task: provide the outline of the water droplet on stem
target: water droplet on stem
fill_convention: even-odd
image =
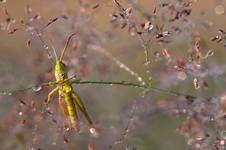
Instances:
[[[41,86],[35,86],[31,88],[33,89],[32,90],[36,92],[40,91],[42,88]]]

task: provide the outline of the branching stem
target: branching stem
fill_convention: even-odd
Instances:
[[[175,96],[184,96],[189,99],[193,100],[198,97],[188,94],[176,91],[177,90],[162,88],[158,87],[142,83],[137,82],[121,81],[105,81],[101,80],[97,81],[87,80],[77,80],[72,78],[70,81],[73,84],[81,84],[98,85],[112,85],[110,86],[116,85],[130,87],[143,89],[150,90]],[[31,90],[40,89],[35,91],[37,92],[43,88],[53,86],[58,84],[58,82],[54,81],[51,82],[49,82],[40,84],[33,86],[28,87],[26,88],[22,88],[14,90],[8,91],[4,91],[0,92],[0,95],[11,95],[16,94],[22,92],[24,92],[28,90]]]

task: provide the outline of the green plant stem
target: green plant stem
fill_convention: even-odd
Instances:
[[[102,80],[98,81],[84,80],[80,80],[72,79],[70,80],[71,84],[78,84],[101,85],[112,85],[110,86],[116,85],[130,87],[143,89],[150,90],[167,94],[177,96],[184,96],[188,99],[193,100],[198,97],[192,95],[176,91],[177,90],[161,88],[138,82],[119,81],[104,81]],[[22,88],[14,90],[8,91],[4,91],[0,92],[0,95],[10,95],[15,94],[29,90],[31,90],[35,91],[35,88],[37,91],[35,92],[39,92],[38,91],[45,87],[53,86],[58,84],[58,82],[56,81],[51,81],[53,82],[49,82],[40,84],[33,86],[28,87],[26,88]],[[67,81],[68,81],[68,79],[64,80]],[[62,82],[64,82],[63,80]],[[37,90],[38,88],[39,90]]]
[[[159,87],[152,86],[145,84],[141,83],[137,83],[125,81],[73,81],[70,83],[83,84],[91,84],[108,85],[118,85],[132,87],[138,88],[145,89],[153,90],[154,91],[163,93],[175,96],[184,96],[188,98],[194,99],[197,98],[196,96],[180,92],[177,91],[172,89],[159,88]]]

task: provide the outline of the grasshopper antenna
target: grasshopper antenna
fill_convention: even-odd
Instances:
[[[55,57],[56,60],[58,60],[58,58],[55,47],[53,45],[52,41],[50,40],[51,47],[53,50]]]
[[[58,60],[58,57],[56,53],[56,50],[52,44],[51,45],[52,49],[53,49],[56,60]]]
[[[65,52],[71,39],[75,34],[76,36],[76,33],[72,33],[68,38],[63,50],[62,51],[60,58],[60,61],[63,59]]]

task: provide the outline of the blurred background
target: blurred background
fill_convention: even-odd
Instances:
[[[69,34],[76,32],[77,34],[72,40],[65,56],[64,61],[68,67],[69,75],[77,75],[81,80],[129,81],[136,82],[142,78],[144,82],[160,88],[171,88],[180,92],[195,95],[201,100],[191,106],[183,96],[175,96],[162,92],[140,89],[132,87],[112,85],[74,85],[75,90],[79,93],[95,123],[96,129],[94,134],[90,134],[88,124],[82,114],[79,115],[81,131],[77,133],[68,129],[69,121],[64,119],[63,114],[59,109],[57,94],[54,95],[48,108],[44,105],[47,95],[53,87],[30,90],[8,96],[0,96],[0,149],[9,150],[15,149],[19,150],[30,149],[34,150],[59,149],[103,150],[107,149],[128,150],[190,150],[199,148],[204,149],[214,149],[214,138],[221,134],[220,130],[223,124],[205,123],[205,119],[211,116],[219,116],[219,110],[222,114],[224,109],[218,106],[204,107],[202,101],[208,97],[214,97],[216,101],[214,104],[219,104],[225,92],[225,44],[223,40],[218,43],[211,39],[219,35],[225,35],[218,29],[225,29],[226,10],[226,0],[196,0],[192,1],[186,0],[120,0],[120,5],[125,8],[128,16],[125,16],[114,1],[104,0],[26,0],[2,0],[0,4],[0,54],[0,91],[18,89],[45,82],[54,81],[54,55],[52,45],[56,50],[59,56]],[[183,125],[192,120],[195,111],[197,115],[198,120],[192,122],[185,132]],[[199,136],[208,135],[212,139],[196,141]],[[148,49],[148,62],[145,61],[144,47]],[[209,113],[203,112],[199,106],[203,106],[205,110],[209,109]],[[133,70],[128,72],[124,65]],[[184,13],[177,16],[177,12]],[[193,55],[195,60],[191,61]],[[178,67],[183,69],[178,71]],[[199,51],[195,48],[199,47]]]

